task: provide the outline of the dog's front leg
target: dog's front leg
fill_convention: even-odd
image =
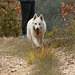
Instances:
[[[43,37],[40,37],[40,47],[43,47]]]
[[[39,42],[36,37],[31,38],[33,39],[33,43],[34,43],[36,47],[40,47]]]
[[[35,46],[32,40],[32,48],[35,48]]]

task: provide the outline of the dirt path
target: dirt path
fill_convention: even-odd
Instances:
[[[4,40],[4,38],[2,39],[1,37],[0,42],[0,52],[4,51],[2,52],[5,52],[0,54],[0,75],[31,75],[32,70],[34,67],[34,65],[29,65],[27,62],[27,58],[23,57],[25,58],[23,58],[16,56],[12,56],[10,55],[9,57],[8,53],[10,52],[7,51],[11,50],[11,55],[14,49],[15,52],[13,53],[20,51],[21,50],[23,51],[19,52],[19,56],[20,54],[23,55],[25,51],[25,48],[31,46],[29,45],[30,44],[26,45],[27,39],[25,42],[24,39],[19,39],[13,38],[9,39],[5,38]],[[66,52],[66,49],[64,48],[56,48],[58,49],[53,49],[54,51],[58,53],[59,67],[60,72],[61,74],[59,75],[75,75],[75,54],[73,54]],[[10,45],[10,49],[9,47]],[[7,53],[5,53],[6,51]],[[5,50],[6,49],[8,50]]]
[[[27,60],[26,62],[27,59],[23,59],[18,57],[7,56],[3,57],[5,56],[0,56],[0,75],[30,75],[31,71],[31,70],[34,66],[35,65],[31,65],[27,64]]]
[[[55,49],[56,52],[58,52],[58,56],[59,64],[59,68],[61,75],[75,75],[75,54],[71,53],[68,53],[65,48],[61,49],[62,48]]]

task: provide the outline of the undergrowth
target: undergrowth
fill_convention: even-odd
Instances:
[[[28,55],[29,59],[28,62],[29,64],[33,64],[34,63],[36,65],[34,71],[33,69],[33,74],[31,75],[59,75],[58,72],[59,74],[58,70],[57,66],[58,68],[57,52],[56,54],[53,50],[52,52],[52,47],[48,47],[48,48],[43,47],[42,49],[29,50]]]
[[[49,40],[49,38],[46,39],[48,39],[46,43],[45,42],[45,46],[52,46],[52,48],[57,48],[61,47],[61,48],[65,47],[67,49],[65,50],[73,53],[75,52],[75,38],[70,38],[66,37],[68,38],[58,38],[57,40],[57,38]]]

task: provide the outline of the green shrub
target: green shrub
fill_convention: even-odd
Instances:
[[[59,29],[55,28],[54,30],[47,33],[46,31],[44,37],[46,38],[51,37],[51,38],[55,36]]]
[[[72,24],[68,26],[66,30],[68,33],[68,35],[72,36],[70,37],[75,37],[75,20],[72,21],[74,22],[70,23]]]

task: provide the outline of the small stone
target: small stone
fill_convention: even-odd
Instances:
[[[72,59],[75,59],[75,56],[73,55],[72,54]]]
[[[23,62],[20,62],[20,66],[22,66]]]
[[[70,64],[74,64],[75,63],[71,61]]]
[[[73,64],[75,63],[71,60],[67,61],[71,64]]]
[[[27,75],[31,74],[28,72],[27,72]]]
[[[16,69],[12,69],[11,71],[12,73],[18,71]]]

